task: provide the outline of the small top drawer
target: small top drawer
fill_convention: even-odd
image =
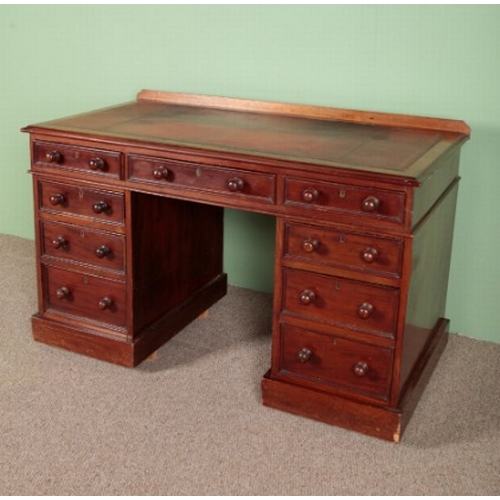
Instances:
[[[334,228],[323,228],[314,226],[286,223],[285,228],[284,255],[285,260],[302,261],[327,266],[333,265],[367,273],[393,277],[401,276],[403,243],[400,238],[382,237],[364,233],[352,232]]]
[[[115,178],[121,178],[121,153],[109,151],[99,149],[89,148],[63,144],[38,141],[34,143],[34,161],[36,165],[47,166],[72,170],[84,171],[93,174]]]
[[[285,205],[298,207],[308,210],[319,210],[327,212],[333,212],[372,217],[394,223],[403,223],[404,215],[405,193],[401,192],[359,186],[346,184],[342,184],[294,178],[285,178]]]
[[[198,164],[135,156],[130,155],[129,159],[130,179],[144,182],[153,183],[159,186],[164,185],[196,189],[230,196],[241,197],[267,203],[275,203],[275,175],[271,174]]]
[[[122,224],[124,220],[124,198],[122,193],[111,192],[89,188],[82,188],[70,185],[56,183],[45,181],[39,181],[39,203],[41,211],[48,211],[81,216],[89,217],[103,221]]]

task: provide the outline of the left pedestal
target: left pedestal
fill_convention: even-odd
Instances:
[[[110,362],[131,367],[137,365],[224,295],[227,287],[226,275],[222,271],[222,247],[223,209],[159,196],[103,189],[97,185],[55,181],[49,177],[34,175],[34,185],[37,221],[37,248],[39,311],[32,319],[33,333],[35,340]]]

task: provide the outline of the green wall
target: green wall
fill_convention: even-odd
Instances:
[[[456,5],[378,6],[280,6],[254,5],[184,6],[164,5],[142,6],[49,6],[1,5],[0,10],[0,93],[2,105],[0,116],[0,232],[33,238],[33,222],[27,136],[19,132],[21,126],[135,99],[136,92],[143,88],[219,95],[461,119],[472,127],[472,138],[463,149],[459,200],[447,310],[454,331],[469,336],[500,342],[499,267],[500,105],[500,7]],[[271,218],[227,210],[225,264],[232,284],[268,291],[272,286],[272,255],[274,223]]]

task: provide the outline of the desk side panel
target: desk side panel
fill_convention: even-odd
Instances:
[[[444,318],[447,293],[448,281],[458,185],[457,179],[443,195],[439,202],[422,222],[414,235],[412,245],[412,266],[407,305],[400,378],[400,394],[404,394],[406,386],[411,385],[411,380],[420,358],[425,351],[427,345],[431,342],[437,326]]]

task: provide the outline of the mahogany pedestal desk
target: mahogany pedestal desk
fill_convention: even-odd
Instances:
[[[36,222],[39,311],[32,317],[33,339],[130,368],[138,364],[225,294],[227,282],[222,266],[224,206],[267,214],[276,217],[276,244],[271,368],[261,381],[264,405],[397,442],[447,341],[448,321],[444,315],[457,190],[460,147],[469,136],[469,128],[461,121],[141,90],[135,102],[24,128],[30,134]]]

